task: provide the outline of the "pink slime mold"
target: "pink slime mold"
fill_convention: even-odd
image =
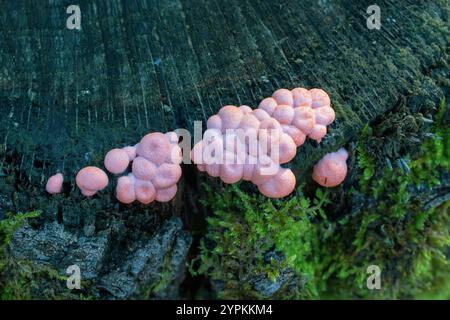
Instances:
[[[63,180],[64,180],[63,176],[61,173],[57,173],[49,178],[46,185],[46,191],[50,194],[56,194],[61,193],[62,189]]]
[[[84,168],[79,171],[76,177],[76,184],[80,189],[83,195],[89,197],[95,195],[99,191],[105,188],[108,184],[108,177],[104,171],[96,167],[92,166],[89,166]]]
[[[287,196],[294,190],[296,182],[295,176],[290,169],[283,168],[279,165],[290,161],[296,156],[296,149],[302,145],[307,137],[315,140],[320,143],[327,132],[326,126],[332,123],[335,118],[335,113],[330,104],[330,100],[326,92],[320,89],[312,89],[296,88],[292,90],[280,89],[274,92],[272,96],[261,101],[258,108],[254,110],[245,105],[239,107],[227,105],[221,108],[217,114],[210,117],[207,122],[207,129],[202,140],[195,145],[191,153],[191,158],[200,171],[206,171],[210,176],[219,177],[225,183],[235,183],[242,179],[250,181],[256,185],[261,193],[268,197],[279,198]],[[234,140],[233,133],[230,129],[241,129],[247,132],[256,131],[257,141],[257,146],[252,146],[244,141],[229,145],[228,140]],[[222,150],[224,158],[238,159],[242,158],[245,160],[228,163],[224,161],[215,163],[207,160],[212,145],[217,150]],[[278,150],[271,150],[269,146],[265,152],[258,147],[269,142],[277,142]],[[237,151],[236,145],[244,145],[243,149]],[[268,167],[273,168],[268,172],[262,170]]]
[[[343,147],[336,152],[326,154],[313,168],[313,180],[322,186],[327,187],[334,187],[342,183],[346,177],[347,171],[347,166],[346,161],[348,157],[347,151]]]

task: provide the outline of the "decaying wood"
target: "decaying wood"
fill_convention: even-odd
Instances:
[[[247,104],[255,108],[259,101],[281,87],[321,87],[330,94],[337,117],[324,141],[319,145],[310,141],[301,147],[292,165],[299,181],[309,174],[313,164],[326,153],[353,140],[361,127],[392,108],[407,96],[409,107],[417,111],[434,105],[449,90],[446,75],[436,71],[449,64],[444,58],[448,54],[449,28],[449,9],[447,1],[377,1],[381,9],[382,30],[369,30],[366,25],[368,1],[230,0],[135,0],[79,1],[82,17],[81,30],[66,29],[67,8],[73,1],[19,1],[3,2],[0,17],[0,136],[3,147],[0,152],[0,194],[7,196],[0,204],[0,212],[43,208],[45,221],[61,220],[69,228],[86,231],[86,226],[95,226],[96,231],[109,228],[118,220],[127,228],[150,233],[161,218],[152,214],[156,207],[146,208],[136,206],[131,209],[120,206],[113,200],[113,189],[90,202],[79,195],[74,184],[75,173],[85,165],[101,165],[104,154],[112,147],[134,144],[147,132],[186,128],[193,132],[193,121],[204,121],[224,104]],[[51,198],[44,193],[45,180],[58,169],[66,175],[65,194]],[[193,186],[193,181],[184,181],[174,205],[157,207],[163,212],[189,214],[189,209],[182,205],[185,198],[183,190]],[[125,241],[133,241],[131,230]]]

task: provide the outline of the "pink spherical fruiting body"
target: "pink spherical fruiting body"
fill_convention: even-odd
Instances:
[[[49,178],[46,184],[46,191],[50,194],[56,194],[61,193],[62,189],[63,182],[64,178],[62,174],[61,173],[57,173]]]
[[[115,174],[120,174],[124,172],[128,167],[129,165],[130,159],[129,155],[126,150],[122,149],[117,149],[117,148],[109,151],[106,155],[104,160],[104,164],[107,170],[112,173]]]
[[[347,172],[347,166],[346,161],[348,157],[348,153],[345,149],[341,148],[336,152],[330,153],[326,155],[314,166],[313,171],[313,180],[325,187],[334,187],[342,183],[345,179]]]
[[[171,144],[168,138],[163,134],[159,132],[156,132],[145,135],[141,140],[137,147],[137,154],[149,160],[155,164],[158,165],[162,164],[165,160],[171,148]]]
[[[108,177],[104,171],[96,167],[92,166],[89,166],[84,168],[79,171],[76,177],[76,183],[84,195],[89,196],[93,196],[96,192],[105,188],[108,184]]]

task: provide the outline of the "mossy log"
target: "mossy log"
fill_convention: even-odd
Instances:
[[[180,216],[189,230],[200,214],[198,204],[198,182],[206,179],[187,164],[176,200],[168,204],[122,206],[114,199],[114,182],[106,191],[91,199],[82,198],[75,185],[75,173],[86,165],[102,165],[104,155],[110,148],[136,143],[147,132],[188,128],[193,134],[193,122],[204,121],[226,104],[246,104],[256,108],[259,101],[281,87],[319,87],[329,92],[337,117],[323,143],[308,142],[300,148],[294,161],[289,164],[295,171],[298,183],[309,179],[312,166],[324,154],[352,141],[362,127],[406,100],[408,107],[416,112],[430,113],[441,98],[448,95],[449,5],[447,1],[378,1],[381,11],[381,30],[369,30],[366,25],[368,1],[295,1],[291,0],[275,1],[133,0],[79,1],[81,12],[81,30],[66,29],[67,7],[72,3],[67,0],[42,2],[19,0],[4,3],[0,15],[0,137],[2,145],[0,152],[0,219],[5,213],[40,209],[44,212],[35,227],[45,230],[43,226],[56,221],[72,232],[85,237],[97,237],[100,232],[111,231],[99,274],[107,275],[124,259],[141,236],[154,234],[168,216]],[[66,176],[63,194],[50,197],[44,190],[46,179],[59,170]],[[186,241],[183,251],[186,256],[190,241]]]

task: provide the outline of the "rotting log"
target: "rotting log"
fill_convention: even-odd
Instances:
[[[255,108],[259,101],[281,87],[321,87],[329,93],[337,116],[322,144],[308,142],[300,148],[295,160],[289,164],[295,171],[298,183],[308,179],[313,165],[324,154],[352,141],[362,126],[390,110],[401,101],[407,99],[409,108],[417,112],[431,110],[440,98],[448,95],[449,6],[447,1],[377,1],[381,9],[382,26],[380,30],[369,30],[366,25],[368,1],[272,1],[138,0],[80,1],[82,30],[66,29],[67,9],[71,1],[33,1],[19,0],[3,3],[0,18],[0,136],[3,146],[0,152],[0,213],[42,209],[43,215],[35,227],[40,228],[55,221],[82,237],[96,237],[100,232],[111,231],[100,273],[107,276],[121,259],[127,259],[133,246],[142,236],[152,235],[168,216],[182,216],[188,229],[193,212],[197,212],[198,181],[205,178],[188,165],[184,167],[185,173],[176,200],[169,204],[121,206],[114,198],[114,182],[103,194],[87,200],[79,194],[74,182],[75,173],[85,165],[102,165],[104,154],[112,147],[134,144],[147,132],[186,128],[193,132],[193,121],[204,121],[224,104],[247,104]],[[58,170],[65,174],[64,194],[49,197],[44,189],[46,179]]]

